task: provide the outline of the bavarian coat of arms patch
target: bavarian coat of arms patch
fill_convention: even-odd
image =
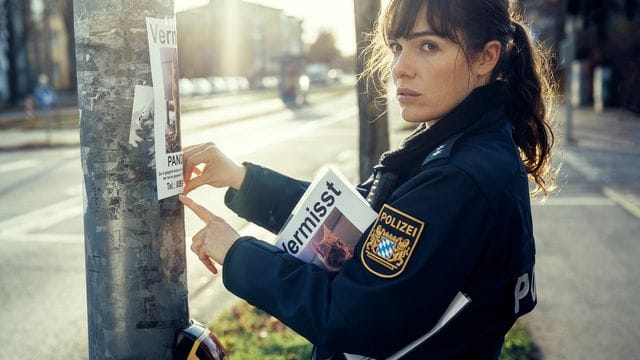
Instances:
[[[383,278],[392,278],[398,276],[404,271],[424,228],[424,222],[417,219],[386,204],[382,208],[362,248],[361,255],[361,259],[367,270],[376,275]]]

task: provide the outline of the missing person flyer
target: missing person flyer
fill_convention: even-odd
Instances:
[[[180,119],[178,87],[178,71],[177,38],[175,22],[175,18],[166,19],[146,18],[151,65],[154,99],[154,126],[155,154],[158,200],[182,193],[183,183],[183,165],[180,141]]]
[[[330,271],[337,271],[342,267],[343,263],[352,257],[354,248],[362,235],[378,215],[339,171],[333,167],[329,166],[320,170],[318,175],[310,185],[299,201],[286,223],[278,235],[276,245],[288,253],[308,263],[313,263]]]

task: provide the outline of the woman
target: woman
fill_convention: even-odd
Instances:
[[[372,229],[360,239],[353,256],[339,272],[328,272],[301,261],[268,244],[249,237],[241,237],[222,220],[185,197],[180,198],[209,225],[193,237],[192,249],[213,272],[213,262],[224,264],[223,280],[227,289],[283,321],[320,348],[335,353],[352,353],[383,359],[403,349],[409,351],[405,358],[432,359],[497,359],[505,335],[517,318],[535,307],[534,250],[528,178],[532,179],[536,192],[547,194],[555,182],[549,168],[553,139],[544,102],[550,90],[539,52],[531,42],[524,26],[510,14],[508,0],[392,0],[379,20],[367,74],[376,76],[390,68],[404,120],[419,125],[398,149],[383,155],[371,178],[391,173],[397,179],[376,220],[393,218],[398,221],[375,222],[383,225],[379,230],[392,232],[399,221],[412,222],[423,230],[408,235],[403,270],[393,269],[371,260]],[[219,187],[230,186],[224,202],[242,217],[277,233],[307,185],[253,164],[236,165],[209,143],[185,149],[185,193],[205,184]],[[458,292],[464,293],[472,301],[433,336],[406,347],[432,329]],[[365,196],[373,185],[371,180],[358,187]],[[203,172],[194,166],[205,163]]]

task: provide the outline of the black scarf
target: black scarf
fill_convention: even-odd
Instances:
[[[420,124],[409,136],[405,138],[397,149],[386,152],[382,155],[379,162],[384,171],[388,171],[398,174],[400,184],[417,171],[428,154],[452,136],[462,132],[466,132],[482,126],[487,121],[492,119],[484,119],[483,115],[487,112],[506,103],[509,97],[507,87],[503,82],[497,81],[491,84],[477,88],[461,103],[432,126],[427,128],[425,123]]]

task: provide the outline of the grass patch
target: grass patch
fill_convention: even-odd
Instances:
[[[275,318],[244,302],[240,302],[224,313],[216,321],[210,328],[219,338],[227,350],[231,359],[236,360],[250,360],[257,359],[274,360],[278,359],[293,360],[300,360],[309,359],[312,351],[312,345],[305,339],[291,330]],[[518,321],[505,338],[500,360],[530,360],[539,358],[537,349],[523,324]]]
[[[261,359],[270,360],[283,359],[288,360],[309,359],[311,354],[312,346],[308,341],[288,328],[275,318],[242,301],[220,316],[211,327],[212,331],[216,334],[227,350],[231,359],[236,360],[248,360]]]
[[[522,322],[518,321],[506,335],[501,354],[500,355],[499,360],[532,360],[541,358],[539,350],[531,338],[531,336]]]

